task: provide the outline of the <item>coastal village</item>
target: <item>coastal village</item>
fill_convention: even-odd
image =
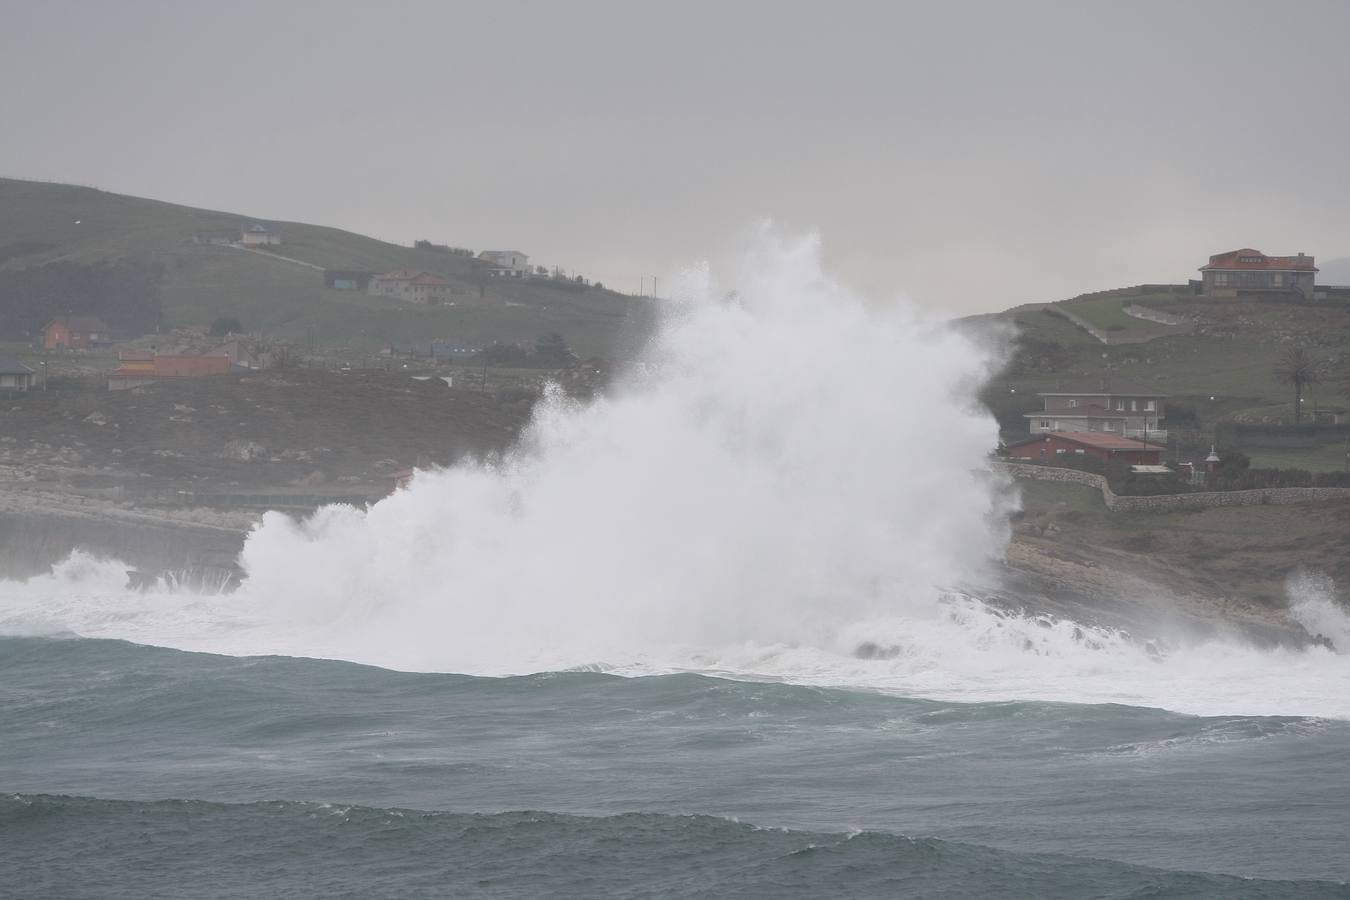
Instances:
[[[35,279],[34,292],[53,298],[10,320],[0,348],[0,391],[7,406],[0,456],[5,508],[103,522],[97,543],[155,566],[184,556],[229,567],[234,554],[210,535],[237,534],[267,508],[303,513],[327,502],[367,504],[407,485],[419,470],[506,451],[522,431],[543,385],[553,381],[574,397],[592,397],[634,354],[651,322],[649,299],[620,294],[563,269],[541,267],[520,249],[479,251],[421,240],[410,249],[362,242],[325,250],[332,238],[305,226],[238,218],[231,225],[164,230],[161,254],[147,265],[97,270],[109,296],[75,303],[85,269],[62,262],[6,270],[14,277],[53,271],[56,287]],[[1026,505],[1016,518],[1010,559],[1031,552],[1042,570],[1068,551],[1063,522],[1085,512],[1065,491],[1091,491],[1104,519],[1074,520],[1073,535],[1118,544],[1146,513],[1151,532],[1166,522],[1164,511],[1303,504],[1307,523],[1327,514],[1317,503],[1350,495],[1344,332],[1350,325],[1350,288],[1322,281],[1312,254],[1273,255],[1242,247],[1209,255],[1190,279],[1109,290],[1060,301],[1026,304],[991,318],[1017,335],[1007,367],[980,397],[999,421],[999,441],[990,448],[991,465],[1017,478]],[[1148,549],[1153,566],[1197,552],[1190,537]],[[35,558],[36,534],[11,542],[10,561]],[[1256,583],[1236,562],[1210,580]],[[162,311],[137,299],[149,290],[171,301]],[[958,326],[980,330],[991,316],[959,321]],[[289,284],[266,305],[253,296]],[[311,310],[299,324],[284,311],[288,308]]]
[[[232,385],[267,372],[300,369],[387,376],[479,391],[535,391],[546,378],[560,379],[574,389],[593,391],[608,373],[612,361],[597,357],[579,360],[556,334],[549,354],[522,370],[528,350],[456,345],[450,341],[394,342],[376,351],[337,353],[245,332],[233,317],[146,335],[132,335],[94,315],[58,315],[48,320],[27,346],[10,344],[18,353],[0,355],[0,392],[98,389],[137,392],[151,385],[233,377]],[[1237,480],[1224,459],[1235,428],[1254,425],[1250,421],[1206,422],[1202,429],[1188,408],[1183,430],[1170,430],[1167,404],[1177,387],[1155,377],[1147,384],[1114,370],[1105,355],[1099,373],[1068,375],[1022,371],[1023,402],[1035,397],[1033,408],[1001,419],[1003,434],[995,455],[1020,464],[1077,468],[1114,481],[1114,490],[1126,493],[1198,493],[1205,489],[1350,487],[1323,463],[1301,476],[1293,466],[1283,475],[1253,481],[1248,454],[1239,452],[1246,471]],[[1062,319],[1106,347],[1147,346],[1150,342],[1204,330],[1203,317],[1178,311],[1179,306],[1207,304],[1211,315],[1225,303],[1328,305],[1350,303],[1350,287],[1318,284],[1313,255],[1271,256],[1250,247],[1214,254],[1189,283],[1148,286],[1024,308]],[[192,244],[266,255],[286,264],[307,266],[329,291],[352,292],[397,306],[452,306],[471,292],[464,284],[426,270],[329,269],[285,258],[285,229],[273,223],[245,220],[235,229],[199,230],[184,238]],[[1298,395],[1291,409],[1258,423],[1284,447],[1346,440],[1343,401],[1305,409],[1303,389],[1321,380],[1312,367],[1292,379]],[[421,246],[471,262],[480,278],[591,287],[584,278],[531,265],[529,255],[517,250],[472,251],[419,241]],[[390,481],[401,484],[418,460],[403,459]],[[1229,395],[1228,385],[1215,381],[1211,390]],[[1007,402],[1019,390],[1009,380]]]

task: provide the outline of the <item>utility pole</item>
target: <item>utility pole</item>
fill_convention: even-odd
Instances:
[[[657,276],[653,275],[653,299],[658,299],[657,284]]]

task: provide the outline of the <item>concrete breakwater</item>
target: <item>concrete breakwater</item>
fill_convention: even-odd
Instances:
[[[1099,489],[1107,508],[1112,511],[1138,511],[1149,512],[1270,504],[1278,505],[1329,500],[1350,500],[1350,488],[1302,487],[1268,488],[1238,491],[1203,492],[1146,496],[1124,496],[1113,493],[1105,476],[1068,468],[1000,461],[994,461],[994,466],[1016,477],[1038,480],[1083,484]]]

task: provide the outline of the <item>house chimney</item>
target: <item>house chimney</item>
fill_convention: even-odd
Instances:
[[[1205,461],[1207,474],[1213,474],[1221,460],[1217,453],[1213,444],[1211,450]]]

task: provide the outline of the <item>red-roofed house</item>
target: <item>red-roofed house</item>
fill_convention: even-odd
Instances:
[[[446,280],[429,272],[404,270],[377,275],[370,280],[368,291],[369,296],[386,296],[410,302],[425,304],[447,302],[451,299],[452,285]]]
[[[1235,297],[1241,292],[1294,292],[1309,298],[1313,296],[1316,269],[1313,257],[1300,252],[1297,256],[1269,256],[1255,249],[1245,248],[1211,256],[1208,264],[1200,268],[1203,280],[1203,294],[1214,297]]]
[[[1135,465],[1160,465],[1165,448],[1160,445],[1102,432],[1046,432],[1012,443],[1007,446],[1009,458],[1045,462],[1052,462],[1067,455],[1089,456],[1108,461],[1119,461]]]
[[[75,349],[88,349],[111,342],[108,326],[98,318],[85,316],[57,317],[44,328],[43,348],[50,350]]]

